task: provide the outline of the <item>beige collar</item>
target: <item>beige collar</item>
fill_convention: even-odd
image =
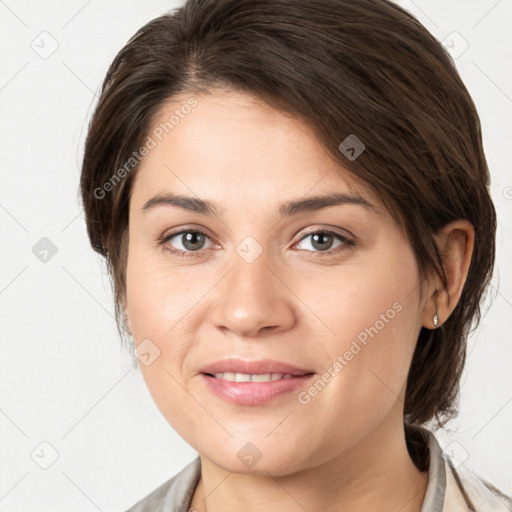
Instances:
[[[423,427],[418,427],[428,440],[429,456],[429,479],[423,504],[420,512],[465,512],[469,511],[486,512],[512,512],[512,498],[505,495],[463,463],[458,463],[443,452],[434,434]]]

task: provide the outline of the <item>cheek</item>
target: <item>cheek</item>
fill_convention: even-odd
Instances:
[[[379,407],[386,408],[401,395],[405,383],[420,327],[419,289],[420,279],[414,255],[405,246],[402,251],[394,251],[388,258],[380,257],[378,261],[362,266],[360,272],[355,268],[324,281],[321,291],[313,294],[304,288],[300,293],[306,303],[313,304],[322,324],[323,337],[321,347],[329,364],[326,368],[336,375],[329,387],[331,406],[336,409],[346,408],[362,412],[377,411]],[[317,325],[311,336],[319,330]]]
[[[130,249],[127,263],[126,278],[127,312],[130,319],[132,334],[136,345],[140,371],[155,402],[171,425],[181,425],[183,429],[192,429],[194,425],[182,411],[190,409],[190,398],[183,389],[190,374],[190,368],[185,372],[187,357],[197,338],[197,313],[202,298],[215,281],[209,283],[204,280],[190,280],[190,272],[167,266],[161,257],[134,245]],[[149,357],[142,355],[149,353]]]
[[[156,341],[171,338],[175,331],[177,325],[181,329],[181,320],[195,303],[200,299],[202,292],[196,281],[192,282],[177,268],[171,268],[165,265],[165,259],[159,251],[146,250],[134,244],[129,250],[126,275],[127,310],[132,326],[132,330],[136,343],[145,338],[150,338]]]

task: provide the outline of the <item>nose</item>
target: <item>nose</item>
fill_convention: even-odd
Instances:
[[[263,251],[255,261],[249,262],[235,253],[231,261],[232,265],[229,271],[216,287],[216,300],[212,313],[212,321],[217,328],[230,331],[240,337],[250,338],[260,336],[262,331],[270,331],[274,333],[291,328],[296,320],[293,302],[293,294],[278,270],[270,267],[275,267],[267,256],[267,251]]]

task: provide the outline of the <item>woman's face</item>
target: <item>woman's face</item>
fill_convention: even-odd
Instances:
[[[217,91],[211,95],[177,97],[163,108],[146,144],[149,150],[136,174],[130,202],[126,308],[144,379],[159,409],[177,432],[199,453],[227,471],[286,474],[319,465],[335,457],[346,458],[361,441],[386,430],[402,428],[403,401],[406,379],[421,322],[423,305],[418,267],[411,247],[380,202],[330,158],[304,124],[243,93]]]

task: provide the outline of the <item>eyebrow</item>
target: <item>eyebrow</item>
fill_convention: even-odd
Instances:
[[[361,196],[341,193],[331,193],[333,194],[315,196],[283,203],[279,207],[279,212],[282,217],[288,217],[299,213],[312,212],[328,207],[342,205],[359,205],[370,209],[375,210],[375,206]],[[215,204],[209,201],[197,198],[169,193],[162,193],[153,197],[146,202],[142,208],[144,213],[152,209],[157,206],[173,206],[188,211],[211,217],[215,216],[220,217],[221,213]]]

